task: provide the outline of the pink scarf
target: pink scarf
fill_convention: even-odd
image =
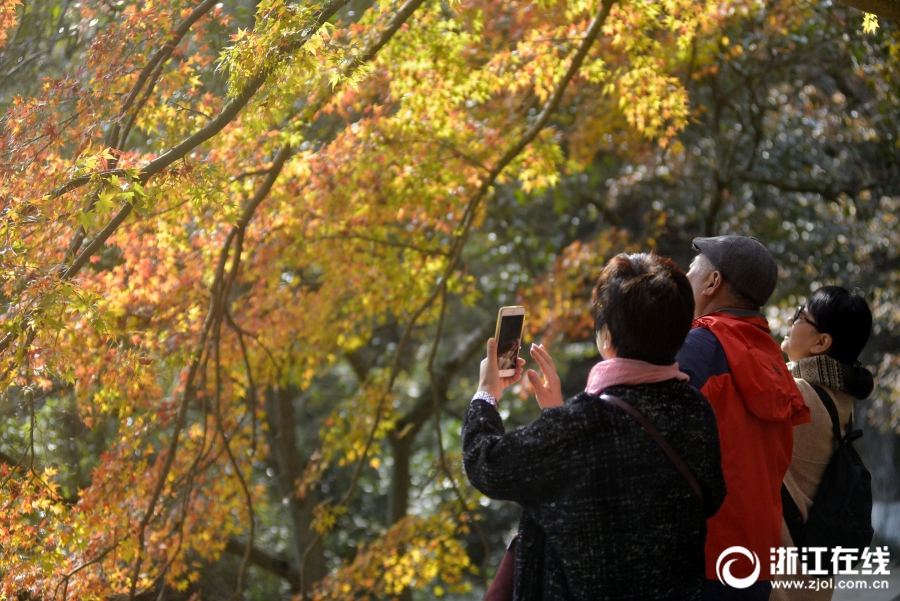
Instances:
[[[679,370],[678,362],[667,366],[654,365],[644,361],[615,357],[598,363],[591,369],[586,390],[589,394],[598,395],[609,387],[620,385],[631,385],[660,382],[672,379],[683,381],[689,381],[689,376]]]

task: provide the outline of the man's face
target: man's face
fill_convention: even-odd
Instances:
[[[694,316],[698,317],[703,315],[706,304],[706,300],[702,293],[708,287],[708,281],[714,270],[708,259],[701,253],[694,258],[686,275],[691,285],[695,303],[695,311]]]

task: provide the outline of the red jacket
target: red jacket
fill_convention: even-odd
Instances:
[[[708,579],[717,580],[716,565],[721,552],[732,546],[741,546],[755,553],[761,564],[758,580],[770,580],[770,548],[780,546],[782,517],[780,489],[792,456],[793,426],[810,422],[809,410],[785,364],[779,346],[771,337],[767,322],[760,313],[737,312],[714,312],[694,320],[693,328],[677,358],[680,368],[691,377],[691,384],[700,389],[709,400],[716,414],[722,451],[722,464],[727,490],[725,501],[717,513],[707,521],[706,562]],[[731,574],[739,578],[750,576],[754,567],[749,560],[740,555],[728,555],[738,559],[731,568]]]

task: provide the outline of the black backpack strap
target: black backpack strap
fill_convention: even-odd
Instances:
[[[643,426],[643,427],[657,443],[694,491],[702,507],[704,504],[704,496],[699,483],[693,474],[687,466],[656,427],[651,424],[647,418],[623,399],[613,395],[605,394],[600,397],[606,401],[618,407],[630,415]]]
[[[801,511],[784,483],[781,487],[782,513],[795,547],[804,547],[805,533],[805,525]],[[836,407],[833,401],[823,388],[814,384],[810,384],[820,398],[831,419],[835,444],[840,444],[841,439],[840,422]]]
[[[802,515],[798,506],[785,485],[782,483],[781,492],[783,517],[796,547],[805,546],[805,526]],[[835,403],[828,393],[821,387],[815,384],[810,384],[819,397],[828,413],[831,420],[834,439],[836,445],[840,445],[843,437],[841,431],[840,418]],[[848,426],[848,433],[852,424],[852,413],[851,420]]]
[[[835,444],[840,444],[843,437],[841,430],[839,415],[835,403],[827,392],[821,387],[815,384],[810,384],[820,398],[830,417],[832,424],[832,428]],[[852,414],[848,426],[848,433],[852,427]]]

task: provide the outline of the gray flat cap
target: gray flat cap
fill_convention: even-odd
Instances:
[[[698,237],[693,240],[693,248],[707,257],[725,279],[761,307],[767,303],[776,286],[777,280],[777,265],[773,257],[766,247],[755,238],[730,235],[724,236],[702,238]]]

